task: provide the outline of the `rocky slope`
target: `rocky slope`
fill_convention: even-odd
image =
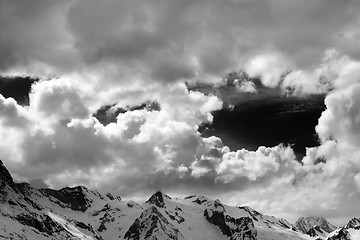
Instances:
[[[251,240],[316,239],[303,233],[284,219],[264,215],[246,206],[238,207],[227,206],[218,200],[211,200],[206,197],[194,195],[184,198],[172,198],[160,192],[155,192],[144,204],[139,204],[133,201],[122,201],[120,197],[114,197],[110,194],[103,195],[97,192],[81,186],[71,188],[67,187],[59,190],[47,189],[36,189],[25,183],[15,183],[9,173],[0,160],[0,239],[26,239],[30,240],[59,239],[111,240],[115,239],[138,240],[160,240],[164,239],[191,240],[213,239],[220,240],[228,239],[233,240]],[[354,220],[341,230],[333,232],[331,240],[349,238],[339,238],[340,235],[353,236],[358,227],[358,223]]]
[[[325,218],[311,216],[313,217],[302,217],[297,220],[295,224],[295,226],[299,231],[308,235],[312,237],[317,237],[321,239],[325,239],[329,234],[330,233],[336,229],[336,226],[335,226],[328,222]]]
[[[360,239],[360,218],[353,218],[353,219],[349,221],[346,225],[334,231],[328,236],[327,240],[356,240]]]

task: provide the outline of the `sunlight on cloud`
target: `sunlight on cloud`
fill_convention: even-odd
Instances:
[[[0,16],[0,70],[3,75],[26,74],[44,79],[32,85],[29,106],[21,106],[13,99],[0,96],[0,137],[7,140],[0,143],[0,155],[11,171],[28,180],[40,177],[53,187],[81,184],[129,194],[136,194],[159,187],[180,192],[208,191],[215,195],[230,196],[228,202],[247,203],[268,213],[280,212],[285,216],[316,213],[334,218],[352,214],[350,209],[357,209],[360,198],[359,186],[360,126],[360,64],[356,54],[359,50],[356,45],[350,56],[346,41],[353,47],[357,34],[359,3],[355,1],[244,1],[163,1],[124,1],[106,0],[104,4],[94,0],[60,1],[37,0],[32,2],[7,0],[0,3],[0,9],[11,9]],[[297,159],[290,145],[263,146],[254,151],[245,150],[232,151],[217,137],[203,138],[198,130],[200,124],[213,122],[212,112],[223,108],[223,102],[218,97],[188,90],[183,81],[220,82],[225,73],[243,68],[252,77],[260,77],[263,86],[285,90],[291,89],[297,94],[327,93],[325,103],[327,108],[320,117],[316,130],[321,142],[318,147],[308,148],[304,159]],[[160,111],[136,110],[119,113],[115,121],[105,126],[92,115],[103,106],[111,106],[115,109],[141,105],[149,101],[156,101],[160,106]],[[256,94],[257,90],[253,82],[235,82],[238,92]],[[344,36],[339,44],[339,35]]]

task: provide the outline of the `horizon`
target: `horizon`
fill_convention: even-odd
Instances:
[[[76,185],[78,186],[69,186],[63,187],[65,188],[69,188],[84,187],[89,190],[94,191],[103,195],[104,196],[110,193],[113,197],[121,197],[121,201],[128,202],[134,201],[135,202],[141,205],[144,204],[151,199],[152,196],[157,194],[160,193],[163,195],[170,197],[170,200],[177,200],[186,199],[190,197],[204,197],[208,198],[208,196],[200,195],[202,194],[181,195],[177,195],[173,196],[172,194],[168,194],[160,190],[156,190],[152,192],[149,193],[148,196],[143,195],[140,197],[129,198],[129,197],[117,195],[114,196],[113,193],[109,192],[104,192],[98,189],[92,188],[87,188],[86,186],[80,185]],[[287,220],[289,219],[284,219],[290,222],[290,224],[295,224],[297,220],[299,220],[305,218],[323,218],[328,221],[329,221],[330,224],[334,224],[336,227],[340,227],[344,225],[352,219],[346,219],[342,220],[345,222],[337,222],[335,223],[330,220],[325,218],[321,216],[301,216],[295,220],[291,221]],[[227,204],[226,201],[216,198],[217,199],[209,198],[209,200],[214,200],[212,201],[218,200],[223,204],[224,204],[228,206],[239,208],[237,207],[249,207],[249,206],[242,204],[235,205]],[[48,186],[40,187],[36,187],[29,183],[31,187],[38,189],[52,189],[54,188],[52,188]],[[281,218],[279,216],[273,215],[269,215],[277,218]],[[16,182],[14,179],[14,182],[20,184],[25,182]],[[58,188],[60,189],[53,189],[55,190],[59,190],[64,189],[62,188]],[[253,210],[257,211],[257,210],[250,207]],[[2,163],[1,159],[0,158],[0,163]]]
[[[83,185],[91,189],[99,189],[119,195],[140,198],[157,189],[179,196],[195,193],[223,200],[228,205],[245,204],[262,213],[292,220],[308,215],[322,216],[334,223],[344,223],[353,217],[360,217],[360,79],[360,45],[357,40],[360,35],[360,1],[262,0],[191,1],[173,0],[126,1],[108,0],[100,3],[96,0],[33,1],[5,0],[0,2],[0,120],[0,157],[16,181],[27,182],[35,186],[48,186],[56,189],[68,186]]]

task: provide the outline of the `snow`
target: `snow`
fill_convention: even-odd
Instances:
[[[94,240],[96,233],[105,240],[112,239],[116,236],[122,240],[125,234],[136,219],[153,204],[145,203],[140,205],[132,201],[113,201],[96,193],[96,192],[84,190],[87,198],[91,200],[91,205],[85,212],[75,211],[67,207],[62,206],[56,198],[44,196],[39,190],[30,189],[30,197],[44,209],[40,211],[38,209],[38,214],[46,214],[54,221],[64,228],[67,233],[77,239],[88,240]],[[229,238],[220,231],[219,227],[210,223],[205,219],[204,214],[205,209],[222,212],[234,218],[247,217],[253,218],[252,214],[256,217],[257,221],[253,220],[257,233],[257,240],[268,240],[272,239],[281,240],[289,239],[298,240],[305,239],[309,240],[313,238],[284,227],[280,224],[281,220],[274,217],[260,214],[249,208],[238,208],[225,205],[216,200],[211,200],[202,196],[183,199],[172,199],[164,198],[165,208],[156,208],[167,220],[174,228],[179,230],[184,239],[191,240],[206,240],[211,239],[224,240]],[[43,234],[37,232],[30,227],[22,225],[8,217],[0,217],[0,222],[1,226],[6,226],[7,231],[0,229],[0,236],[4,235],[9,236],[9,232],[19,233],[25,232],[29,239],[49,239]],[[9,215],[18,214],[13,208],[8,209],[8,205],[4,205],[0,207],[1,213]],[[75,220],[86,225],[91,225],[94,230],[93,232],[86,229],[80,228],[75,224]],[[155,229],[153,232],[157,239],[167,239],[163,232]],[[106,228],[100,229],[102,223]],[[199,203],[193,201],[200,199]],[[36,210],[29,206],[28,209]]]
[[[80,231],[74,226],[61,217],[51,212],[48,212],[48,216],[52,218],[54,221],[58,223],[65,229],[74,236],[77,237],[82,240],[93,240],[95,239],[91,237],[84,234]]]
[[[247,217],[252,220],[256,231],[258,240],[312,240],[316,239],[294,230],[293,226],[285,220],[270,216],[264,215],[248,207],[234,207],[225,205],[216,200],[211,200],[203,196],[192,196],[184,199],[163,197],[164,205],[159,208],[150,203],[139,204],[133,201],[112,200],[94,191],[81,187],[77,193],[83,194],[86,200],[87,208],[83,211],[75,211],[55,197],[41,190],[34,189],[27,185],[23,185],[26,196],[6,185],[3,189],[6,193],[4,203],[0,203],[0,239],[26,239],[30,240],[61,239],[74,239],[89,240],[102,239],[106,240],[123,239],[125,235],[136,219],[143,221],[142,231],[139,235],[142,240],[150,229],[152,239],[168,239],[169,234],[176,234],[179,240],[183,239],[190,240],[206,240],[210,239],[225,240],[230,238],[223,234],[218,226],[209,222],[204,215],[205,211],[212,214],[218,211],[220,217],[228,215],[230,219],[237,219],[243,217]],[[51,218],[50,226],[55,224],[56,230],[52,233],[33,225],[31,221],[45,221],[46,218]],[[360,231],[350,229],[349,231],[353,239],[360,240]],[[29,223],[21,223],[15,217],[23,215],[29,217]],[[234,222],[229,221],[225,223],[231,228],[237,228]],[[159,217],[154,223],[152,216]]]
[[[348,231],[350,235],[352,240],[360,240],[360,230],[352,229],[348,229]]]

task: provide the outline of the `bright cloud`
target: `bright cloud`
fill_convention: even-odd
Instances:
[[[29,180],[41,178],[50,186],[59,187],[66,185],[83,184],[132,195],[150,189],[162,188],[172,191],[186,192],[202,191],[211,194],[235,195],[227,201],[237,203],[248,203],[261,210],[275,214],[279,212],[286,216],[317,213],[335,218],[351,215],[360,200],[359,191],[360,168],[359,163],[360,95],[358,30],[360,1],[301,0],[297,1],[274,0],[270,1],[227,0],[195,1],[173,0],[128,1],[106,0],[102,2],[91,0],[47,1],[3,0],[0,4],[0,71],[2,75],[27,74],[47,79],[33,84],[28,107],[20,106],[11,98],[0,97],[0,156],[16,176]],[[300,164],[290,146],[263,146],[254,151],[244,150],[232,151],[217,137],[203,138],[198,131],[198,126],[213,119],[211,112],[222,108],[222,101],[216,97],[186,90],[184,81],[213,81],[237,69],[244,69],[251,77],[258,77],[265,86],[286,90],[290,88],[299,94],[328,93],[325,102],[327,108],[323,113],[316,128],[321,142],[320,147],[308,148],[306,156]],[[160,111],[137,110],[120,113],[116,121],[105,126],[92,116],[101,106],[110,105],[115,109],[138,105],[148,101],[156,101],[160,106]],[[239,92],[257,93],[253,82],[236,82]]]

